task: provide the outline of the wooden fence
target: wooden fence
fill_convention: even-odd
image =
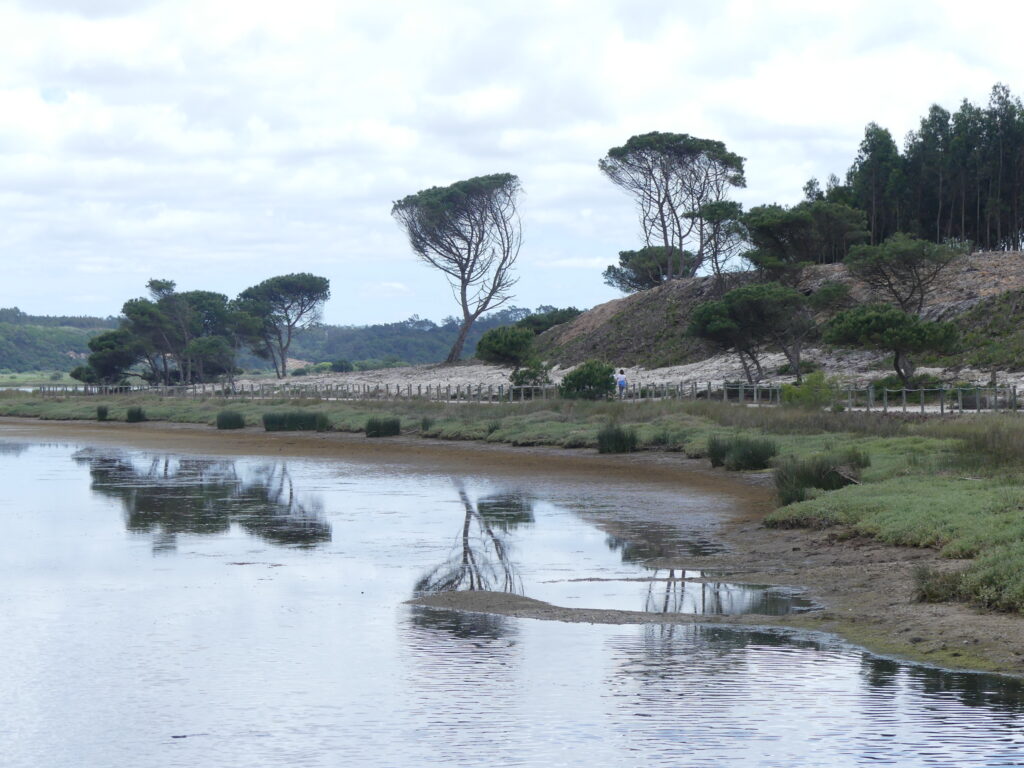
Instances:
[[[512,387],[507,385],[461,384],[408,385],[269,382],[243,385],[211,384],[146,387],[122,387],[91,385],[73,386],[42,386],[36,391],[45,397],[146,394],[177,398],[215,398],[250,400],[286,399],[335,400],[378,400],[415,399],[438,402],[473,402],[480,403],[523,402],[559,398],[558,385]],[[841,409],[904,413],[956,413],[972,411],[1018,411],[1020,406],[1016,385],[997,387],[960,387],[920,389],[842,388],[832,391],[830,406]],[[617,398],[629,402],[682,399],[707,399],[751,406],[776,406],[784,400],[782,386],[777,384],[748,384],[732,382],[707,382],[701,386],[695,382],[633,383]]]

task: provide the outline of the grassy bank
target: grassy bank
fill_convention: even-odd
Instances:
[[[623,449],[677,451],[694,458],[710,457],[726,467],[751,468],[747,455],[758,454],[761,461],[791,470],[803,463],[822,474],[832,472],[844,479],[837,483],[807,480],[794,497],[804,499],[778,508],[765,522],[776,527],[834,527],[844,535],[871,536],[889,544],[934,548],[954,562],[948,572],[919,574],[922,599],[965,600],[999,610],[1024,612],[1024,417],[1004,414],[925,420],[872,413],[836,413],[786,408],[746,408],[706,401],[625,403],[552,400],[510,404],[447,404],[419,401],[230,401],[215,399],[164,399],[143,395],[87,398],[45,399],[26,393],[1,393],[0,415],[95,420],[98,406],[107,405],[109,421],[125,421],[129,407],[143,408],[149,420],[215,425],[218,413],[228,407],[251,425],[262,424],[265,414],[283,414],[300,409],[323,415],[329,429],[362,433],[371,424],[397,419],[403,434],[434,438],[597,449],[600,435],[615,427],[631,436]],[[728,454],[732,445],[741,454]]]

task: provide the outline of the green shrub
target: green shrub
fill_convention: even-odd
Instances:
[[[398,435],[401,433],[401,420],[396,417],[372,417],[367,420],[365,427],[365,433],[366,437],[384,437]]]
[[[764,438],[752,438],[738,437],[733,440],[725,459],[725,469],[732,471],[758,470],[767,468],[770,464],[771,459],[778,454],[778,446],[775,441]]]
[[[284,411],[263,413],[262,421],[266,431],[315,431],[320,432],[329,430],[330,425],[327,416],[321,412],[299,411]]]
[[[865,453],[855,448],[840,454],[819,454],[803,459],[788,457],[777,463],[774,479],[780,505],[784,506],[793,503],[806,500],[808,488],[815,488],[827,491],[836,490],[857,481],[861,469],[870,466],[870,457]]]
[[[915,585],[915,599],[919,602],[929,603],[946,602],[961,599],[963,595],[963,574],[959,572],[942,571],[923,565],[917,565],[914,570],[913,574]]]
[[[812,408],[821,408],[833,402],[836,398],[838,385],[835,379],[827,378],[823,372],[815,371],[804,377],[802,384],[783,384],[781,390],[781,399],[784,404]]]
[[[354,370],[354,366],[350,361],[343,359],[333,361],[330,365],[333,372],[350,372]]]
[[[613,393],[615,384],[613,376],[614,370],[612,366],[597,360],[588,360],[580,365],[564,377],[559,387],[559,391],[562,397],[584,399],[603,399]]]
[[[96,407],[96,417],[97,421],[107,421],[109,414],[109,407],[105,405],[101,405]]]
[[[510,382],[512,386],[541,386],[552,383],[549,374],[550,368],[537,359],[532,359],[527,361],[525,365],[519,368],[512,373],[510,377]]]
[[[421,417],[420,426],[420,432],[426,432],[431,429],[435,422],[434,418],[427,416]]]
[[[216,426],[218,430],[237,429],[245,428],[245,419],[243,414],[236,411],[226,410],[218,413],[216,417]]]
[[[719,467],[724,465],[726,456],[728,454],[730,443],[729,439],[719,435],[712,435],[707,442],[707,456],[711,463],[712,467]]]
[[[613,424],[608,424],[600,429],[597,434],[598,453],[622,453],[636,451],[638,440],[636,431],[631,428],[626,428]]]
[[[296,377],[306,376],[308,373],[308,368],[301,367],[293,370],[290,374],[291,376]]]
[[[138,406],[128,407],[126,414],[126,421],[129,423],[135,423],[147,421],[143,408]]]
[[[485,362],[518,366],[523,364],[528,358],[535,336],[534,332],[528,328],[523,328],[511,326],[502,326],[488,330],[481,336],[476,348],[476,357]]]
[[[742,436],[728,437],[713,434],[707,441],[707,455],[713,467],[723,466],[732,471],[767,469],[771,460],[778,452],[778,447],[774,440],[763,438],[751,438]]]
[[[329,372],[333,370],[333,364],[330,362],[321,362],[312,366],[312,372],[317,373],[324,373]]]

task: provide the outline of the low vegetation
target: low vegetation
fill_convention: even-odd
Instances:
[[[244,414],[233,410],[226,410],[218,413],[216,417],[216,427],[221,430],[240,429],[245,428],[245,419]]]
[[[263,413],[262,420],[265,431],[314,431],[321,432],[329,429],[329,421],[326,415],[320,412],[304,410],[290,410]]]
[[[368,418],[365,427],[365,433],[366,437],[382,437],[395,436],[401,434],[401,422],[400,418],[394,417],[375,417]]]

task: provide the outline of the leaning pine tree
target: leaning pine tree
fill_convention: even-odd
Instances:
[[[511,272],[521,245],[521,228],[517,210],[516,198],[521,188],[518,177],[505,173],[472,178],[446,187],[434,187],[406,197],[393,204],[392,215],[408,235],[412,249],[420,259],[444,273],[460,306],[463,320],[457,337],[445,362],[450,363],[459,361],[469,331],[479,316],[504,304],[511,298],[510,290],[517,280]]]

